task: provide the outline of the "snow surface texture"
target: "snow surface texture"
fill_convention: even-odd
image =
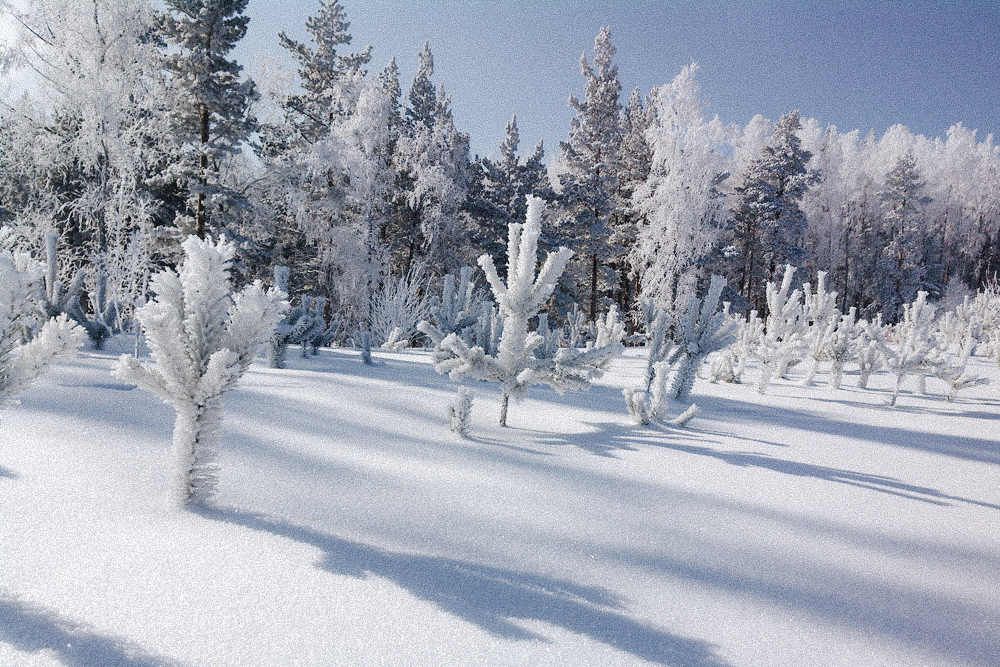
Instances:
[[[353,352],[325,349],[307,360],[290,353],[287,370],[268,369],[262,357],[224,398],[218,497],[206,510],[184,510],[170,502],[172,407],[111,376],[115,350],[132,350],[129,340],[112,339],[107,352],[85,352],[57,363],[0,416],[0,665],[28,666],[519,665],[671,665],[680,667],[941,666],[993,667],[1000,663],[1000,464],[997,365],[974,356],[969,366],[995,383],[962,391],[955,403],[944,402],[945,383],[930,377],[924,397],[905,383],[896,408],[886,407],[894,382],[885,371],[872,376],[868,390],[857,390],[850,366],[841,391],[829,391],[822,372],[813,388],[798,386],[804,369],[774,380],[764,397],[753,391],[758,368],[751,361],[743,385],[696,383],[693,396],[703,411],[685,430],[634,426],[625,413],[620,387],[640,384],[646,362],[631,350],[589,392],[560,395],[535,386],[505,430],[496,426],[501,402],[497,384],[465,382],[478,396],[465,439],[449,430],[443,412],[455,395],[454,384],[433,371],[428,352],[376,352],[381,364],[363,367]]]

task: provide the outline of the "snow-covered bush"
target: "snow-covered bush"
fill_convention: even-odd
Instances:
[[[941,329],[947,331],[946,346],[942,351],[943,356],[933,369],[934,374],[947,384],[946,400],[952,402],[960,390],[989,383],[988,379],[967,372],[967,363],[976,344],[976,338],[974,334],[975,322],[954,313],[948,313],[941,323]],[[963,334],[957,332],[964,328]]]
[[[64,314],[46,320],[39,330],[37,323],[45,317],[42,311],[42,276],[37,264],[24,255],[16,258],[6,250],[0,250],[0,408],[10,403],[34,381],[55,357],[74,351],[83,341],[84,331]]]
[[[552,292],[572,253],[565,248],[549,253],[536,278],[536,255],[538,239],[541,233],[542,199],[528,196],[527,218],[525,224],[511,223],[508,229],[508,280],[506,284],[499,278],[493,259],[485,254],[478,259],[491,288],[503,321],[503,329],[495,355],[489,355],[481,346],[471,347],[454,332],[443,339],[435,355],[435,369],[456,380],[466,376],[500,383],[502,394],[500,425],[505,427],[509,398],[522,399],[529,385],[546,383],[557,391],[589,388],[591,380],[600,376],[611,360],[624,350],[620,342],[582,350],[578,348],[559,348],[552,359],[538,358],[533,351],[545,341],[539,333],[528,331],[529,320],[537,314]]]
[[[646,424],[657,419],[662,412],[665,400],[684,401],[688,397],[701,362],[711,353],[722,350],[733,343],[737,323],[724,311],[718,311],[719,298],[726,284],[725,279],[713,275],[708,292],[703,300],[691,295],[686,311],[674,329],[669,341],[666,336],[668,316],[662,312],[657,313],[650,333],[645,392],[622,390],[629,413],[637,423]],[[671,367],[675,367],[669,386],[665,385],[667,372]]]
[[[748,360],[755,359],[760,342],[763,338],[765,330],[764,322],[759,316],[756,310],[751,310],[746,320],[740,320],[735,336],[735,341],[731,347],[735,354],[736,364],[733,370],[734,382],[740,383]]]
[[[449,334],[456,333],[468,342],[481,315],[484,305],[481,299],[476,298],[474,281],[472,281],[472,267],[465,266],[461,269],[457,284],[454,274],[447,274],[444,278],[441,298],[432,297],[429,308],[429,318],[418,324],[418,329],[430,338],[435,347]]]
[[[223,394],[233,387],[249,366],[259,350],[267,343],[288,305],[283,293],[274,288],[265,294],[259,281],[234,294],[230,280],[230,271],[235,246],[222,239],[216,244],[190,236],[182,245],[186,254],[178,272],[168,269],[154,276],[150,287],[156,296],[137,312],[151,351],[153,364],[143,364],[129,355],[122,355],[116,368],[117,375],[155,394],[174,407],[177,413],[173,433],[178,495],[182,502],[205,502],[212,496],[216,485],[215,459]]]
[[[410,270],[406,275],[396,278],[391,277],[387,278],[375,296],[371,327],[372,344],[376,344],[385,349],[396,349],[408,346],[412,335],[417,331],[417,324],[429,314],[431,301],[422,267],[418,266]]]

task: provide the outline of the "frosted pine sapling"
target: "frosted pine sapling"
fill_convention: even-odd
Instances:
[[[736,339],[733,345],[737,363],[733,370],[734,382],[740,383],[748,360],[756,358],[760,342],[763,338],[765,329],[764,322],[758,315],[757,310],[751,310],[746,320],[740,322],[736,334]]]
[[[857,388],[866,389],[871,375],[885,366],[887,345],[880,314],[872,321],[862,320],[857,323],[856,330],[856,335],[852,344],[853,353],[859,366],[859,378]]]
[[[428,337],[436,347],[449,333],[457,333],[467,341],[471,342],[468,334],[478,321],[482,310],[482,302],[475,300],[475,285],[472,279],[472,267],[461,267],[458,284],[453,274],[446,274],[444,278],[441,298],[433,297],[430,303],[428,320],[422,320],[416,328]]]
[[[508,279],[506,285],[499,277],[492,258],[485,254],[478,259],[493,293],[504,323],[496,355],[488,355],[480,346],[470,348],[456,333],[449,334],[441,343],[442,357],[437,358],[435,367],[438,372],[447,373],[455,380],[468,376],[501,383],[502,397],[500,425],[505,427],[509,398],[522,398],[530,384],[547,384],[557,391],[588,388],[591,380],[599,376],[614,357],[623,350],[620,342],[590,349],[560,348],[552,359],[538,359],[533,352],[543,341],[542,335],[528,331],[528,321],[536,315],[551,294],[572,253],[569,249],[563,248],[556,252],[550,252],[536,277],[536,250],[541,231],[542,199],[528,196],[527,218],[525,224],[511,223],[508,227]]]
[[[921,380],[927,370],[935,370],[940,363],[939,350],[933,335],[934,316],[936,307],[926,302],[927,292],[919,291],[916,300],[909,304],[904,304],[903,319],[895,328],[895,344],[886,346],[886,362],[888,371],[895,377],[895,386],[890,405],[895,405],[903,380],[907,375],[917,373]]]
[[[670,317],[666,310],[656,309],[650,301],[644,309],[646,316],[646,346],[647,361],[644,379],[644,391],[638,391],[627,387],[622,389],[627,411],[638,424],[646,425],[657,419],[667,393],[666,381],[669,371],[685,351],[676,345],[669,335]]]
[[[0,408],[11,402],[32,383],[57,356],[70,353],[82,344],[85,336],[84,330],[64,314],[47,320],[38,330],[37,321],[45,318],[42,309],[42,275],[36,264],[26,256],[13,257],[7,250],[0,250]]]
[[[216,487],[216,453],[223,394],[233,387],[248,368],[259,350],[266,344],[288,305],[284,294],[273,288],[265,294],[259,280],[234,295],[230,279],[230,269],[235,247],[223,239],[216,244],[191,235],[182,245],[186,254],[178,272],[168,269],[155,275],[150,286],[156,297],[137,311],[151,351],[153,364],[143,364],[129,355],[122,355],[116,368],[117,375],[155,394],[176,409],[173,437],[178,495],[182,503],[201,503],[210,499]]]
[[[59,279],[57,248],[58,242],[58,234],[53,231],[45,234],[46,261],[45,284],[45,300],[44,307],[47,315],[53,317],[63,313],[78,321],[85,318],[80,307],[80,299],[82,294],[85,272],[81,270],[76,271],[68,287],[64,292],[62,283]]]
[[[839,389],[842,383],[843,371],[845,364],[858,358],[855,346],[855,341],[858,335],[858,325],[856,321],[856,308],[852,306],[847,314],[842,315],[829,341],[828,351],[831,362],[829,386],[834,389]]]
[[[756,389],[761,394],[765,393],[771,380],[776,375],[781,378],[791,362],[800,359],[803,347],[804,320],[801,302],[801,291],[797,289],[790,292],[792,278],[796,270],[792,265],[787,264],[780,288],[773,281],[766,284],[766,298],[769,312],[765,323],[765,334],[760,342],[758,356],[762,365]]]
[[[465,387],[459,387],[456,395],[448,406],[447,415],[449,426],[452,431],[460,435],[464,436],[467,431],[471,416],[474,395],[471,390]]]
[[[266,356],[268,367],[280,369],[285,367],[287,346],[291,343],[301,339],[306,331],[314,323],[310,320],[307,307],[303,304],[289,310],[283,318],[277,325],[266,347]],[[289,267],[278,265],[273,267],[274,286],[277,291],[287,295],[288,291]]]
[[[736,324],[723,312],[718,311],[719,299],[727,281],[719,276],[713,275],[706,295],[703,300],[691,295],[687,311],[674,331],[674,341],[683,352],[667,393],[668,398],[679,401],[685,401],[693,386],[697,370],[701,363],[709,354],[723,349],[734,342]]]
[[[964,319],[964,333],[957,337],[955,329],[961,326],[963,318],[952,313],[948,313],[946,317],[941,323],[941,328],[947,331],[947,337],[942,350],[943,357],[934,370],[934,374],[947,384],[946,400],[952,403],[960,390],[989,383],[989,379],[966,372],[967,363],[973,349],[976,345],[976,338],[974,334],[975,323],[970,319]]]
[[[818,271],[816,292],[813,292],[810,283],[803,284],[803,308],[806,327],[804,337],[804,344],[809,364],[806,375],[802,382],[803,386],[812,386],[820,363],[832,358],[831,345],[840,320],[841,313],[836,306],[837,291],[830,292],[826,291],[826,271]]]

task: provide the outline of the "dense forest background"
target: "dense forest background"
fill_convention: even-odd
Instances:
[[[0,104],[0,244],[51,260],[50,300],[57,303],[60,291],[108,331],[127,327],[146,299],[150,275],[181,258],[180,244],[191,234],[234,240],[238,282],[286,280],[293,301],[322,296],[325,313],[346,339],[359,329],[386,337],[393,327],[373,319],[398,317],[483,253],[491,254],[503,276],[508,223],[524,221],[528,194],[547,201],[540,253],[566,245],[575,253],[548,306],[552,322],[584,317],[593,323],[615,303],[637,326],[652,307],[674,312],[706,290],[711,274],[724,276],[732,312],[766,311],[765,283],[780,279],[786,262],[800,267],[799,279],[812,280],[823,270],[843,313],[855,306],[860,317],[896,321],[921,290],[935,299],[954,300],[994,279],[1000,267],[1000,149],[959,123],[934,140],[895,125],[881,137],[839,130],[791,110],[774,121],[757,116],[744,127],[729,126],[707,112],[693,63],[658,88],[622,94],[611,31],[603,28],[579,63],[585,94],[569,98],[575,115],[559,147],[522,149],[514,116],[494,157],[470,156],[469,137],[455,125],[445,87],[434,79],[434,58],[429,44],[419,53],[417,73],[404,91],[393,58],[381,68],[371,61],[371,48],[353,50],[346,11],[337,0],[320,0],[306,27],[310,42],[277,37],[296,63],[297,80],[249,80],[229,54],[246,32],[245,0],[166,0],[158,12],[148,0],[33,0],[4,7],[18,27],[18,39],[2,55],[4,77],[25,69],[34,81],[22,96]]]

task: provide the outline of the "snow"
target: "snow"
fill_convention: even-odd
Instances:
[[[873,376],[869,391],[854,388],[858,372],[846,371],[843,389],[799,386],[798,367],[762,396],[753,391],[753,365],[741,385],[694,384],[700,415],[681,429],[634,426],[625,411],[620,387],[640,384],[645,360],[633,349],[588,391],[564,394],[533,387],[504,430],[497,426],[501,395],[496,384],[464,382],[476,395],[467,439],[450,432],[445,416],[456,387],[433,370],[428,351],[377,352],[375,366],[363,366],[353,351],[322,349],[318,357],[290,356],[287,369],[268,369],[261,358],[224,399],[218,493],[210,508],[194,511],[174,505],[170,491],[172,407],[110,375],[117,351],[130,351],[132,343],[118,338],[106,352],[87,351],[57,362],[0,419],[0,664],[152,667],[200,665],[675,665],[680,667],[858,665],[1000,665],[1000,457],[997,365],[973,356],[969,367],[994,380],[945,403],[943,382],[928,379],[929,396],[914,395],[906,384],[895,409],[887,406],[893,382],[885,372]]]

